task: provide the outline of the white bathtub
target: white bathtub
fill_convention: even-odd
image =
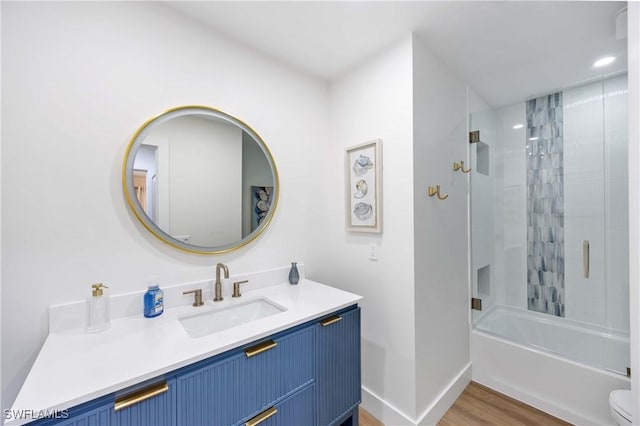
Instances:
[[[471,333],[472,379],[574,424],[583,425],[601,425],[614,424],[609,414],[608,395],[612,389],[628,389],[631,381],[625,376],[630,354],[628,334],[613,332],[566,319],[552,317],[548,315],[505,307],[494,307],[478,320]]]

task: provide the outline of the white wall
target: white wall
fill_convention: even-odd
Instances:
[[[165,285],[212,278],[216,262],[226,262],[233,274],[287,265],[292,261],[304,262],[308,255],[305,233],[325,210],[308,208],[318,203],[311,188],[325,185],[325,164],[309,165],[299,159],[325,157],[327,88],[323,82],[302,75],[227,40],[159,4],[118,2],[20,3],[2,3],[2,294],[2,408],[9,408],[47,334],[47,307],[51,304],[81,299],[88,294],[91,282],[106,282],[113,294],[141,289],[154,279]],[[127,209],[121,183],[121,162],[129,138],[145,120],[175,105],[200,104],[215,106],[251,124],[270,146],[280,171],[281,195],[278,211],[268,230],[256,241],[235,253],[212,257],[186,254],[163,244],[145,230]]]
[[[468,205],[469,175],[453,169],[453,161],[463,161],[469,165],[467,98],[467,85],[440,61],[420,37],[414,38],[414,124],[414,157],[413,161],[414,211],[415,322],[416,332],[416,417],[421,424],[432,424],[438,421],[468,383],[470,378],[461,378],[458,383],[452,383],[456,377],[470,372],[469,331],[469,315],[470,297],[469,286]],[[448,196],[446,201],[427,196],[427,186],[438,184]],[[451,394],[440,400],[451,386]]]
[[[0,338],[0,408],[4,408],[4,394],[5,396],[3,381],[4,375],[2,371],[3,359],[3,348],[4,344]],[[2,329],[2,312],[3,312],[1,300],[2,300],[2,279],[3,275],[2,270],[2,263],[0,260],[0,332]],[[0,195],[0,241],[2,241],[2,198]],[[0,187],[1,189],[3,171],[2,168],[2,149],[0,149]],[[0,22],[2,22],[3,16],[3,7],[0,3]],[[4,135],[2,125],[2,121],[0,118],[0,135]],[[2,90],[2,84],[0,84],[0,99],[4,100]],[[0,259],[2,259],[2,244],[0,244]],[[2,55],[0,55],[0,71],[2,68]],[[2,102],[2,107],[4,107],[4,101]]]
[[[311,277],[363,295],[362,354],[363,406],[386,424],[413,424],[437,421],[457,393],[460,380],[453,392],[447,393],[458,375],[466,371],[469,363],[469,306],[467,224],[467,176],[451,171],[452,161],[467,160],[466,84],[452,76],[416,35],[404,39],[332,83],[330,90],[331,134],[328,155],[324,160],[326,169],[340,172],[327,174],[328,189],[317,202],[327,207],[326,226],[318,226],[311,249],[315,262],[307,267]],[[345,185],[344,180],[345,148],[377,138],[383,140],[383,232],[379,234],[350,233],[345,231]],[[442,184],[443,191],[450,192],[450,198],[441,204],[426,196],[427,185]],[[368,244],[375,244],[380,252],[378,261],[368,259]]]
[[[628,19],[629,83],[629,116],[628,131],[629,141],[628,148],[629,156],[628,161],[629,169],[629,244],[630,312],[631,324],[630,328],[631,350],[631,367],[634,372],[631,379],[632,397],[632,416],[635,424],[640,423],[640,374],[636,374],[640,369],[640,305],[640,262],[634,261],[640,258],[640,170],[637,166],[640,162],[640,29],[640,3],[630,2],[628,6]]]
[[[406,424],[407,420],[398,417],[394,409],[412,418],[415,412],[415,400],[412,396],[415,385],[415,367],[413,231],[412,144],[412,40],[409,36],[331,84],[330,92],[330,119],[331,135],[326,142],[327,156],[318,159],[325,173],[325,189],[310,207],[317,206],[326,214],[321,226],[309,227],[316,231],[311,249],[315,261],[308,265],[307,273],[310,277],[362,295],[362,377],[364,406],[385,423],[392,424],[391,417]],[[383,140],[383,234],[351,233],[345,231],[345,148],[378,138]],[[379,247],[379,261],[368,260],[368,246],[371,242]]]

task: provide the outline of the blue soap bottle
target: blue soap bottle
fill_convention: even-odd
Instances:
[[[147,291],[144,295],[144,316],[148,318],[152,318],[157,316],[163,313],[164,308],[163,299],[163,291],[160,289],[158,284],[154,284],[149,286]]]

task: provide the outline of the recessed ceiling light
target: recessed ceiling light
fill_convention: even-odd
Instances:
[[[606,66],[614,62],[616,58],[612,56],[608,56],[600,59],[595,62],[594,61],[593,67],[601,67]]]
[[[523,128],[523,124],[515,124],[513,127],[513,129],[518,129]]]
[[[534,141],[540,139],[537,137],[533,137],[529,138],[530,141]]]

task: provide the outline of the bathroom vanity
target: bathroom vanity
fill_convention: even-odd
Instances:
[[[36,409],[31,418],[12,420],[6,424],[24,424],[41,414],[51,416],[37,420],[32,424],[97,425],[332,425],[357,425],[360,399],[360,309],[357,304],[359,296],[304,279],[298,285],[278,284],[246,293],[241,300],[230,300],[219,303],[208,302],[203,308],[185,306],[169,309],[162,316],[151,320],[138,317],[126,317],[115,320],[107,332],[86,335],[79,329],[49,335],[14,405],[13,410]],[[188,334],[180,320],[201,309],[225,311],[257,301],[266,300],[283,309],[279,313],[195,338]]]

